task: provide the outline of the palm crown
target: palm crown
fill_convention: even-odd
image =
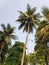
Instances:
[[[48,39],[49,41],[49,23],[46,21],[42,21],[39,25],[39,27],[38,27],[36,35],[38,39],[40,39],[43,43],[45,40],[45,43]]]
[[[28,25],[29,27],[29,33],[32,32],[33,32],[33,27],[36,28],[36,26],[34,25],[38,24],[40,15],[39,13],[35,14],[36,8],[37,7],[31,8],[29,4],[27,6],[27,11],[25,13],[21,11],[19,11],[20,15],[18,19],[16,20],[19,21],[21,23],[19,27],[20,30],[23,26],[24,27],[23,32],[26,31],[27,33],[28,29]]]
[[[47,7],[43,7],[42,10],[42,12],[44,16],[47,21],[49,20],[49,8]]]
[[[2,45],[4,41],[5,42],[7,42],[3,44],[9,43],[11,43],[11,39],[16,39],[16,37],[13,33],[15,28],[13,26],[12,28],[10,24],[7,25],[7,27],[3,24],[1,24],[1,25],[3,29],[4,30],[0,30],[0,45],[2,46],[4,45]]]

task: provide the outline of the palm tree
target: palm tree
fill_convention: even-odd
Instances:
[[[44,57],[45,55],[45,59],[46,65],[48,65],[47,57],[48,59],[47,54],[48,54],[46,50],[45,49],[49,48],[47,46],[48,41],[49,43],[49,23],[46,21],[42,21],[39,25],[39,26],[36,33],[36,39],[37,37],[36,41],[37,40],[36,42],[38,43],[42,43],[43,46],[43,43],[45,47],[44,52],[45,51]]]
[[[49,8],[44,6],[42,9],[42,12],[47,22],[48,20],[49,22]]]
[[[10,23],[9,25],[8,23],[7,27],[3,24],[1,24],[2,28],[2,30],[0,30],[0,54],[2,58],[2,54],[4,57],[3,52],[4,49],[7,43],[8,46],[11,42],[11,39],[14,39],[15,41],[16,37],[13,33],[15,28],[16,27],[11,27]]]
[[[49,36],[49,23],[46,21],[42,21],[39,25],[39,26],[36,33],[37,39],[41,39],[43,43],[47,40],[48,40]]]
[[[25,12],[19,11],[20,15],[18,19],[16,20],[21,23],[20,24],[20,25],[18,29],[19,29],[23,28],[23,32],[26,31],[27,33],[25,44],[24,48],[23,53],[21,64],[22,65],[23,65],[24,61],[24,59],[26,48],[27,43],[28,39],[28,36],[30,32],[33,32],[33,28],[36,28],[36,24],[40,23],[39,22],[40,14],[38,13],[35,14],[36,8],[37,7],[31,8],[29,4],[27,6],[27,11]]]
[[[43,12],[44,17],[47,22],[48,25],[45,26],[46,30],[44,31],[48,30],[47,32],[45,32],[44,40],[45,39],[48,41],[49,38],[49,8],[44,6],[42,9],[42,14]],[[43,29],[44,29],[44,28],[43,27]],[[46,33],[47,33],[47,34],[46,35]]]

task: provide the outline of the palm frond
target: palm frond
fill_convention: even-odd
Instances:
[[[6,26],[3,24],[1,24],[2,27],[4,31],[6,30]]]
[[[28,3],[27,8],[27,12],[25,12],[29,15],[33,15],[35,13],[36,9],[36,7],[32,8],[31,7]]]
[[[48,25],[48,22],[44,20],[40,22],[39,25],[38,30],[39,30],[45,26]]]
[[[18,39],[19,38],[15,35],[10,35],[10,38],[14,40]]]
[[[22,22],[24,19],[19,19],[15,20],[18,21]]]
[[[49,21],[49,8],[47,7],[43,7],[42,10],[42,12],[46,20]]]
[[[7,30],[8,30],[12,27],[11,26],[8,22],[7,26]]]
[[[33,33],[33,27],[34,27],[32,23],[29,25],[29,31]]]
[[[36,10],[36,7],[33,7],[32,10],[32,14],[34,14]]]
[[[3,32],[1,30],[0,32],[0,40],[1,40],[3,36]]]
[[[48,32],[43,36],[42,41],[43,42],[48,36],[49,38],[49,32]]]
[[[29,4],[27,4],[27,11],[31,10],[31,8]]]
[[[21,29],[25,24],[25,22],[22,22],[19,27],[18,29]]]
[[[45,17],[49,12],[49,8],[44,6],[42,9],[42,12]]]
[[[40,18],[43,17],[39,14],[41,13],[36,13],[38,14],[34,14],[32,18],[34,22],[35,21],[36,23],[36,21],[39,22],[40,22]]]
[[[28,23],[26,23],[24,27],[23,32],[26,30],[27,32],[28,28]]]
[[[16,27],[13,27],[9,29],[8,32],[10,34],[14,32],[15,28]]]
[[[25,13],[21,11],[17,11],[24,16],[28,16],[27,17],[29,16]]]

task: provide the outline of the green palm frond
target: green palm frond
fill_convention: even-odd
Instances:
[[[6,26],[3,24],[1,24],[1,26],[5,32],[6,29]]]
[[[27,12],[25,12],[29,15],[31,15],[35,13],[36,9],[36,7],[32,8],[31,7],[28,3],[27,8]]]
[[[29,4],[27,4],[27,11],[31,10],[31,8]]]
[[[25,13],[21,11],[18,11],[21,15],[26,17],[27,15],[27,17],[29,16]]]
[[[42,39],[42,42],[46,41],[46,38],[49,37],[49,32],[48,32],[45,34],[44,35]]]
[[[21,29],[25,24],[25,22],[22,22],[18,29]]]
[[[49,36],[49,23],[46,21],[42,21],[39,25],[39,26],[36,33],[37,41],[41,40],[42,44],[44,42],[48,42],[45,40],[49,40],[48,38]]]
[[[9,34],[12,34],[14,32],[15,28],[16,27],[11,27],[13,28],[10,28],[7,30]]]
[[[48,25],[48,22],[44,20],[40,22],[39,25],[38,30],[39,30],[45,26]]]
[[[49,20],[49,8],[47,7],[43,7],[42,10],[42,12],[44,16],[46,19],[47,20]]]
[[[11,26],[8,22],[7,26],[7,30],[11,28]]]
[[[31,22],[30,26],[30,30],[28,31],[31,31],[33,34],[33,26],[35,29],[35,27]]]
[[[14,40],[18,39],[19,38],[15,35],[10,35],[10,38]]]
[[[43,17],[39,14],[41,13],[37,13],[32,16],[36,19],[35,20],[40,18]]]
[[[18,19],[15,21],[20,21],[21,22],[25,20],[23,19]]]
[[[29,23],[25,24],[23,31],[24,33],[25,29],[27,31],[28,30],[28,26],[27,28],[28,24]]]
[[[43,15],[47,16],[45,15],[49,14],[49,8],[47,7],[43,7],[42,10]]]
[[[36,11],[36,7],[32,8],[32,13],[33,15]]]
[[[1,30],[0,32],[0,40],[1,40],[3,36],[3,32]]]

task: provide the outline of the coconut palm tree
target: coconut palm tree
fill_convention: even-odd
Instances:
[[[48,40],[49,38],[49,8],[44,6],[42,9],[42,14],[43,12],[44,17],[47,22],[48,26],[47,24],[43,29],[47,29],[45,31],[48,31],[44,33],[46,34],[43,36],[45,38],[42,38]]]
[[[40,37],[41,38],[42,36],[42,40],[43,42],[45,38],[46,41],[49,37],[49,8],[44,6],[42,9],[43,17],[46,19],[42,21],[39,25],[37,32],[38,38]],[[44,35],[43,36],[43,34],[44,34]]]
[[[47,40],[48,40],[49,36],[49,23],[46,21],[42,21],[39,25],[39,26],[36,33],[37,39],[41,39],[43,43],[44,42]]]
[[[45,54],[44,53],[46,65],[48,65],[48,61],[47,60],[48,56],[47,53],[48,55],[47,51],[48,50],[47,48],[48,48],[47,44],[49,41],[49,23],[46,21],[42,21],[39,25],[39,26],[36,33],[36,40],[38,41],[35,41],[39,44],[40,42],[43,46],[44,43],[45,48],[44,51],[46,52],[44,52]],[[45,49],[47,49],[46,51]]]
[[[8,46],[11,42],[11,39],[14,39],[15,41],[16,37],[14,34],[13,35],[15,27],[11,27],[10,23],[9,25],[8,23],[7,27],[3,24],[1,24],[2,30],[0,30],[0,53],[1,57],[5,55],[3,53],[2,55],[5,45],[6,47],[6,43]]]
[[[33,32],[33,28],[36,28],[36,24],[40,23],[39,22],[39,18],[41,17],[39,13],[36,13],[35,15],[36,7],[33,8],[32,9],[28,3],[27,7],[27,11],[25,12],[19,11],[20,15],[18,19],[17,18],[17,22],[20,22],[20,25],[18,29],[19,29],[23,28],[23,32],[26,31],[27,33],[25,44],[24,48],[23,53],[21,64],[22,65],[23,65],[24,61],[24,59],[26,48],[27,43],[28,39],[28,37],[29,33]]]
[[[49,21],[49,8],[44,6],[42,9],[42,12],[45,18],[45,20]]]

